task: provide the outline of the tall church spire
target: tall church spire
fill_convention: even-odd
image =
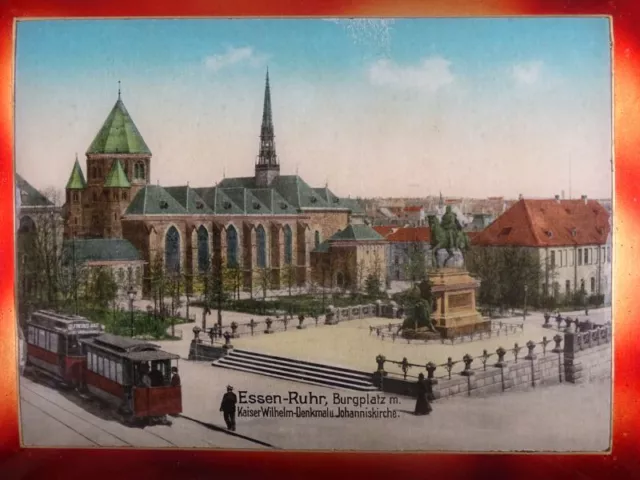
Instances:
[[[274,178],[279,175],[279,164],[275,144],[275,137],[272,114],[270,85],[269,78],[269,73],[267,68],[266,75],[262,121],[260,135],[260,145],[259,152],[256,163],[256,182],[258,186],[268,186]]]

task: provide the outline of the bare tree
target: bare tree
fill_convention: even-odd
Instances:
[[[287,285],[288,289],[289,296],[292,296],[292,289],[296,282],[296,267],[292,264],[286,264],[284,268],[284,276],[285,284]]]

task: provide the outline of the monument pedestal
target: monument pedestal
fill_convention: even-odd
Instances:
[[[464,335],[476,332],[490,332],[491,324],[490,320],[484,320],[480,313],[476,310],[476,291],[481,283],[469,275],[466,270],[458,268],[442,268],[428,272],[431,285],[431,290],[435,305],[431,317],[434,325],[444,338],[450,338],[460,335]]]

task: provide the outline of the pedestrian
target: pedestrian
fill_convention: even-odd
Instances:
[[[164,380],[162,373],[158,368],[158,367],[157,363],[154,363],[150,372],[149,375],[151,382],[151,386],[154,387],[158,387],[163,386]]]
[[[181,386],[181,381],[180,377],[178,373],[178,368],[173,366],[171,370],[172,374],[170,385],[173,387],[176,387]]]
[[[212,326],[209,331],[209,334],[212,346],[214,343],[215,337],[216,332],[214,328]]]
[[[428,391],[428,387],[425,381],[423,373],[420,373],[418,379],[416,386],[417,394],[417,399],[415,409],[415,415],[428,415],[432,410],[432,408],[427,397]]]
[[[237,399],[232,386],[227,386],[227,391],[224,395],[221,403],[220,410],[223,414],[224,420],[227,426],[228,430],[235,431],[236,427],[235,422],[236,407]]]

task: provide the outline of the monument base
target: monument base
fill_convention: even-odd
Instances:
[[[431,285],[431,291],[435,302],[432,320],[435,327],[444,338],[448,338],[482,332],[489,332],[491,328],[491,320],[485,320],[476,309],[475,295],[480,282],[469,275],[466,270],[458,268],[442,268],[428,272]]]

